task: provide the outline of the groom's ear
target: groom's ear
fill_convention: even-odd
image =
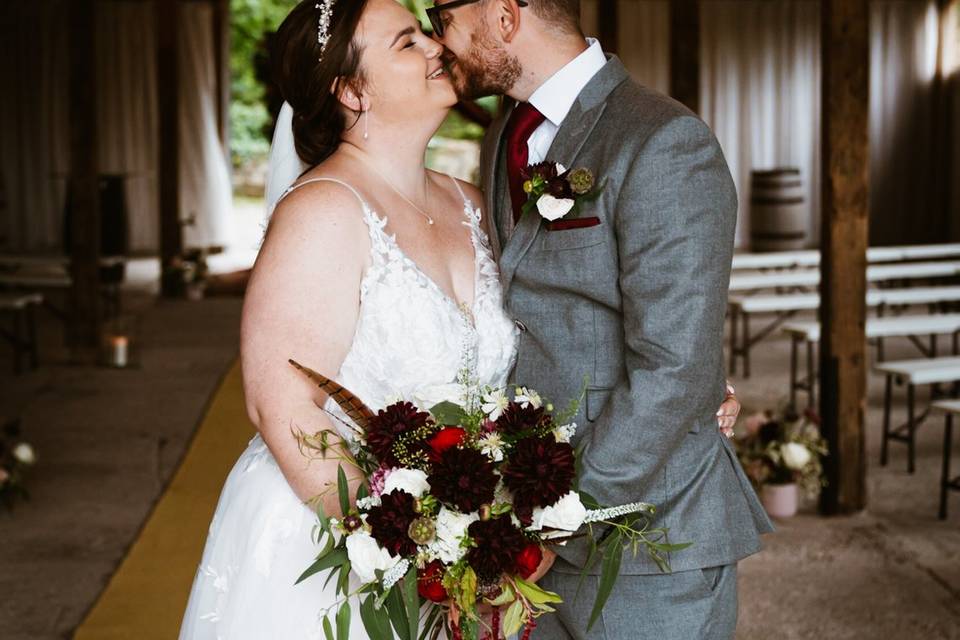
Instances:
[[[519,30],[521,17],[520,8],[515,0],[494,0],[494,6],[496,25],[503,41],[509,43],[513,41]]]

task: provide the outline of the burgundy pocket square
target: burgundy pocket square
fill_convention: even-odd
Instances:
[[[585,228],[596,226],[601,224],[599,217],[582,217],[584,218],[562,219],[547,223],[546,227],[548,231],[558,231]]]

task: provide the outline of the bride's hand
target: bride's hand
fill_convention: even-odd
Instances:
[[[718,425],[721,432],[728,438],[733,437],[734,433],[734,427],[741,409],[734,387],[728,381],[726,385],[727,389],[726,399],[721,405],[717,413]]]
[[[542,548],[542,559],[535,572],[526,579],[528,582],[535,583],[539,581],[550,569],[554,563],[556,558],[556,553],[547,548]]]

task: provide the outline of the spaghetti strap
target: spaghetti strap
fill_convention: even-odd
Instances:
[[[365,212],[371,211],[371,209],[359,192],[352,186],[346,182],[335,178],[325,177],[315,177],[303,181],[290,186],[279,198],[275,206],[279,205],[279,203],[291,193],[301,187],[311,183],[322,182],[333,182],[349,189],[356,197],[361,204]]]
[[[471,205],[471,202],[464,193],[458,181],[455,177],[451,175],[450,177],[454,184],[460,196],[464,202],[465,207]]]

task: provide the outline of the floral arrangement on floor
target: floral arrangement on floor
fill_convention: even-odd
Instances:
[[[589,496],[576,490],[576,453],[570,442],[577,426],[569,422],[579,409],[576,402],[559,414],[533,390],[518,387],[512,396],[505,390],[459,385],[453,401],[440,402],[426,411],[404,398],[375,413],[341,385],[290,361],[335,400],[354,424],[346,424],[357,437],[351,456],[344,455],[338,435],[326,430],[310,436],[295,430],[302,452],[313,458],[334,456],[341,461],[337,488],[343,518],[330,518],[319,506],[315,542],[323,550],[299,580],[328,570],[340,596],[333,618],[339,633],[349,629],[352,596],[360,596],[359,614],[371,640],[399,638],[410,640],[438,637],[443,630],[451,640],[497,640],[523,631],[521,640],[528,639],[539,617],[561,599],[528,580],[541,564],[544,547],[582,536],[591,541],[591,561],[598,557],[601,568],[600,586],[589,624],[594,624],[616,581],[623,552],[646,552],[663,571],[669,571],[667,554],[685,549],[690,544],[669,544],[666,530],[649,526],[655,506],[642,502],[604,509]],[[366,479],[357,492],[353,508],[343,464],[356,465]],[[322,620],[329,637],[333,637],[332,608]],[[358,577],[362,586],[349,592],[350,572]]]
[[[36,453],[31,445],[21,439],[19,421],[15,420],[4,425],[0,434],[0,502],[10,510],[17,499],[27,499],[29,495],[23,483],[26,469],[34,465],[37,459]]]
[[[825,484],[822,466],[822,457],[828,455],[827,443],[821,436],[819,418],[811,411],[800,414],[785,409],[777,412],[767,411],[751,415],[746,419],[744,431],[737,434],[734,440],[741,464],[758,491],[765,485],[778,485],[797,484],[808,498],[815,498]]]

